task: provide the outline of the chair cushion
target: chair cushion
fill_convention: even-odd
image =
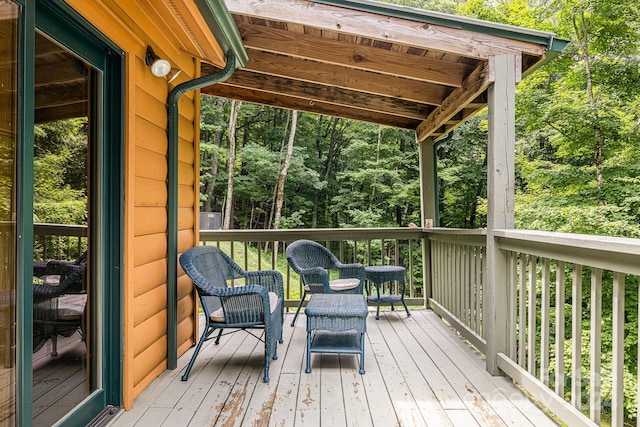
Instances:
[[[211,313],[210,318],[211,322],[224,323],[225,321],[224,314],[222,306],[220,308]],[[278,299],[279,299],[277,294],[273,292],[268,292],[270,305],[270,310],[272,314],[275,310],[278,303]]]
[[[69,321],[81,319],[83,314],[87,299],[87,294],[71,294],[62,296],[58,300],[58,307],[56,313],[58,321]]]
[[[360,282],[359,278],[346,278],[342,279],[331,280],[329,283],[330,289],[333,291],[342,291],[346,290],[353,289],[359,286]]]

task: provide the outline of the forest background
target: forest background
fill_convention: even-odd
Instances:
[[[640,87],[639,64],[640,15],[636,0],[547,1],[543,0],[459,0],[397,1],[393,3],[547,31],[572,41],[563,54],[522,81],[517,92],[516,202],[515,209],[516,228],[633,237],[640,237],[640,137]],[[222,212],[224,228],[381,227],[420,224],[418,153],[413,132],[370,124],[202,96],[201,131],[201,210]],[[480,229],[486,225],[486,167],[487,113],[478,115],[452,133],[451,138],[437,145],[440,226]],[[233,175],[229,174],[228,159],[232,158]],[[284,170],[286,185],[278,189]],[[235,146],[230,150],[230,135]]]

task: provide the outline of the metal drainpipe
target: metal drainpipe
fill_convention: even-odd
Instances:
[[[177,369],[177,280],[178,246],[178,205],[177,200],[178,184],[177,180],[178,164],[178,101],[181,95],[189,91],[200,89],[226,80],[232,75],[236,67],[236,58],[233,50],[229,49],[226,54],[227,61],[225,67],[219,72],[198,78],[179,84],[169,93],[167,102],[168,114],[168,208],[167,216],[168,222],[167,241],[168,245],[167,252],[167,320],[168,325],[167,338],[167,359],[168,369]]]

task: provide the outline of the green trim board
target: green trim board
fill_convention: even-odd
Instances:
[[[194,0],[207,24],[224,52],[232,51],[235,58],[235,68],[242,68],[248,60],[248,56],[244,47],[241,36],[229,11],[223,1],[203,0]]]
[[[33,424],[33,374],[32,370],[33,322],[33,294],[31,290],[33,265],[34,133],[35,44],[36,30],[40,30],[101,72],[103,84],[100,90],[100,103],[108,108],[103,108],[101,136],[102,140],[99,169],[102,192],[98,203],[101,209],[103,239],[99,243],[98,252],[102,254],[102,275],[99,279],[104,285],[99,299],[109,304],[100,310],[104,329],[99,345],[103,350],[99,389],[60,421],[57,425],[75,425],[87,423],[108,404],[120,405],[122,400],[122,263],[121,259],[123,226],[122,145],[124,140],[122,102],[124,91],[123,73],[124,57],[122,51],[63,1],[57,0],[14,0],[20,5],[19,26],[20,39],[18,49],[19,85],[18,89],[17,182],[18,237],[17,244],[17,326],[16,425],[29,426]],[[121,337],[119,341],[111,337]]]

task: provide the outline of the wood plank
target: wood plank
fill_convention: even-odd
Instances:
[[[262,52],[255,50],[250,50],[251,59],[247,64],[244,69],[248,71],[320,84],[326,86],[348,89],[384,96],[433,105],[440,105],[442,101],[451,92],[450,88],[426,82],[354,69],[347,72],[340,66],[308,60],[299,60],[283,55]]]
[[[299,0],[228,0],[227,5],[231,13],[250,16],[256,16],[275,21],[291,22],[302,25],[370,38],[376,40],[432,49],[468,57],[488,59],[490,55],[520,52],[527,52],[541,56],[545,56],[545,46],[497,37],[487,34],[429,24],[418,24],[414,21],[355,10]]]
[[[203,89],[203,93],[209,95],[284,108],[324,115],[345,118],[359,121],[368,122],[408,129],[414,129],[420,124],[420,120],[402,117],[396,115],[379,113],[368,110],[347,107],[337,108],[333,103],[323,100],[295,97],[284,95],[275,96],[271,93],[256,89],[238,88],[221,83]]]
[[[451,333],[443,322],[431,313],[426,311],[419,311],[428,321],[431,326],[437,326],[434,332],[439,346],[456,361],[456,365],[471,381],[485,401],[500,418],[501,422],[511,425],[524,426],[528,425],[535,426],[552,426],[556,424],[525,395],[513,383],[508,377],[489,375],[483,360],[469,346],[464,340],[459,339],[457,335]],[[476,420],[482,425],[492,425],[492,420],[488,423],[476,416]],[[427,323],[421,322],[420,326],[425,327]]]
[[[311,355],[312,361],[311,365],[313,370],[321,371],[320,384],[320,419],[329,425],[339,427],[347,427],[346,418],[346,410],[344,402],[343,390],[340,373],[340,362],[341,356],[336,354],[312,353]],[[357,356],[351,355],[350,360]]]
[[[308,59],[350,68],[404,77],[458,88],[462,83],[464,76],[471,72],[473,67],[467,64],[451,61],[442,61],[427,57],[415,55],[409,55],[356,44],[352,41],[346,42],[342,41],[322,40],[323,49],[318,49],[318,38],[310,35],[253,25],[241,24],[238,28],[242,35],[244,47],[249,49],[249,55],[252,59],[251,51],[259,50],[286,55],[303,59]],[[406,66],[407,61],[411,61],[411,67]]]
[[[418,342],[405,326],[410,323],[416,323],[410,318],[404,319],[392,312],[384,312],[377,324],[389,347],[396,350],[394,354],[403,378],[411,390],[420,411],[429,426],[450,426],[442,404],[446,395],[441,396],[430,387],[429,382],[434,371],[426,368],[422,363],[429,363],[428,358],[418,357],[424,354]],[[465,407],[456,395],[453,400],[463,408]],[[445,388],[449,384],[442,378],[446,384]]]
[[[418,142],[422,142],[433,133],[434,133],[441,123],[446,122],[450,119],[490,86],[492,82],[489,77],[488,62],[482,62],[476,68],[465,80],[460,88],[455,89],[443,102],[442,105],[437,108],[420,124],[416,130]]]
[[[340,425],[415,425],[409,414],[422,414],[430,404],[451,408],[429,413],[424,425],[489,426],[497,425],[550,426],[554,423],[506,378],[489,376],[486,371],[483,358],[448,328],[432,311],[414,309],[409,319],[401,312],[382,312],[380,322],[369,316],[365,343],[366,373],[362,376],[357,371],[357,357],[352,355],[313,354],[313,371],[309,374],[304,373],[305,317],[302,313],[295,328],[289,326],[293,313],[287,313],[285,320],[284,343],[278,347],[279,359],[271,362],[271,381],[267,384],[262,382],[262,344],[247,334],[239,333],[224,337],[217,347],[212,340],[205,343],[188,381],[184,383],[179,379],[193,352],[192,347],[178,361],[178,369],[165,372],[135,399],[133,409],[122,414],[112,426],[150,425],[148,421],[166,409],[166,416],[155,424],[192,426],[211,425],[303,425],[332,427],[336,423]],[[423,391],[434,387],[431,376],[439,376],[446,382],[452,381],[456,386],[449,389],[456,395],[458,405],[446,404],[447,397],[436,392],[433,402]],[[334,407],[335,417],[329,417],[326,409]]]
[[[242,89],[251,89],[275,95],[281,95],[283,86],[287,88],[285,96],[312,100],[316,102],[327,102],[333,105],[389,114],[422,120],[437,106],[441,104],[442,99],[432,96],[422,96],[420,100],[407,100],[387,94],[368,93],[350,88],[335,86],[318,82],[304,81],[281,76],[276,76],[244,70],[239,70],[221,85]],[[203,93],[210,93],[210,88],[204,88]]]
[[[373,354],[378,362],[380,369],[384,376],[383,379],[385,385],[390,396],[403,396],[402,402],[392,401],[398,421],[401,425],[422,426],[426,426],[426,422],[419,410],[398,364],[386,343],[382,332],[379,328],[374,316],[372,321],[368,322],[368,329],[367,336],[370,341]]]
[[[351,355],[341,355],[340,358],[341,363],[340,370],[343,400],[343,404],[347,410],[345,410],[346,420],[346,425],[350,427],[366,427],[373,426],[373,422],[369,411],[369,407],[363,381],[363,375],[359,374],[358,365],[359,357]],[[347,364],[343,363],[347,357],[351,363]],[[367,360],[365,356],[365,370]]]

